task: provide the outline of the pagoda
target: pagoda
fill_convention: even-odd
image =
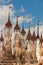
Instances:
[[[16,24],[14,28],[15,33],[16,32],[20,31],[20,28],[18,24],[18,19],[19,15],[18,17],[17,15]]]
[[[40,57],[40,42],[39,31],[39,22],[41,21],[38,21],[37,33],[37,37],[36,44],[36,53],[37,61],[39,61]]]
[[[30,61],[31,59],[31,37],[30,26],[29,29],[27,37],[28,42],[27,43],[27,60]]]
[[[20,34],[20,29],[18,23],[18,15],[17,18],[16,24],[14,28],[15,35],[14,40],[14,47],[13,45],[14,50],[14,54],[18,61],[21,53],[21,42],[19,34]]]
[[[6,27],[6,34],[5,34],[6,44],[5,44],[6,54],[9,55],[9,53],[11,52],[11,28],[12,28],[12,24],[10,20],[10,7],[9,7],[8,20],[7,23],[5,24],[5,27]],[[8,54],[7,54],[8,53]]]
[[[25,48],[25,36],[26,32],[24,28],[24,24],[22,25],[21,36],[22,36],[21,39],[21,50],[22,48],[21,52],[22,50],[22,55],[25,56],[25,51],[26,53]]]
[[[36,56],[36,42],[35,44],[36,40],[36,35],[34,30],[31,40],[32,40],[32,58],[35,62]]]

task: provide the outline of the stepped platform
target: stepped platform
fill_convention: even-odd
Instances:
[[[27,65],[25,64],[30,65],[37,65],[37,63],[38,63],[36,59],[34,60],[31,59],[30,61],[26,60],[22,61],[24,60],[19,60],[18,62],[16,58],[13,58],[15,57],[11,55],[7,56],[6,55],[2,57],[0,57],[0,65],[16,65],[14,64],[18,65],[17,63],[22,63],[20,64],[19,65]]]

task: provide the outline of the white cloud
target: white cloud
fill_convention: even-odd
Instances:
[[[29,15],[24,15],[26,16],[22,16],[18,17],[18,22],[19,24],[25,21],[26,22],[32,22],[32,21],[34,17]],[[16,22],[16,17],[12,20],[15,22]]]
[[[14,12],[18,12],[16,13],[21,12],[19,13],[23,12],[21,13],[25,12],[25,8],[22,6],[21,5],[19,9]]]
[[[11,5],[9,6],[13,8],[13,4],[9,4]]]
[[[23,6],[22,5],[18,11],[19,12],[25,12],[25,10]]]
[[[29,14],[25,16],[24,20],[27,22],[32,22],[32,21],[34,17],[35,16],[33,16]]]
[[[12,0],[0,0],[1,3],[6,4],[4,3],[8,3]]]
[[[31,22],[32,21],[34,17],[30,17],[32,18],[26,18],[27,23],[28,22]]]
[[[0,6],[0,14],[6,16],[8,16],[9,9],[9,5],[5,5],[1,5],[3,6]],[[10,9],[10,13],[13,14],[12,11],[12,9]],[[12,3],[10,6],[12,6],[13,9],[13,5]]]
[[[0,25],[0,32],[4,29],[5,25]]]

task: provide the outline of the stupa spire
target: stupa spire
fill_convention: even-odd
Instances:
[[[8,22],[4,25],[8,28],[11,28],[12,26],[10,19],[10,9],[13,8],[9,6],[8,18]]]
[[[39,38],[39,22],[41,21],[38,21],[37,33],[37,38]]]
[[[20,16],[17,16],[16,21],[16,26],[15,24],[14,30],[20,30],[18,23],[18,17]]]
[[[26,32],[24,29],[24,22],[22,25],[22,29],[21,33],[23,36],[27,33]]]
[[[31,40],[31,36],[30,27],[30,21],[29,23],[29,29],[27,37],[28,40]]]

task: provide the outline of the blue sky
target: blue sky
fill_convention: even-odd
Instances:
[[[29,25],[28,23],[30,22],[30,26],[34,26],[37,25],[38,20],[40,20],[41,24],[43,25],[43,0],[0,0],[0,6],[8,6],[9,4],[12,4],[13,6],[12,10],[11,11],[13,12],[11,21],[13,21],[13,23],[16,23],[14,22],[14,19],[16,16],[25,16],[26,19],[23,22],[20,23],[20,28],[22,26],[22,24],[24,22],[24,27],[27,29]],[[28,17],[26,18],[26,16]],[[21,21],[22,21],[22,20]]]
[[[22,14],[20,15],[25,14],[23,15],[27,14],[31,14],[37,18],[38,20],[38,18],[43,19],[43,0],[12,0],[11,2],[14,6],[14,7],[16,10],[20,8],[21,4],[25,9],[25,12],[24,13],[20,13]],[[19,16],[19,13],[18,14]]]

